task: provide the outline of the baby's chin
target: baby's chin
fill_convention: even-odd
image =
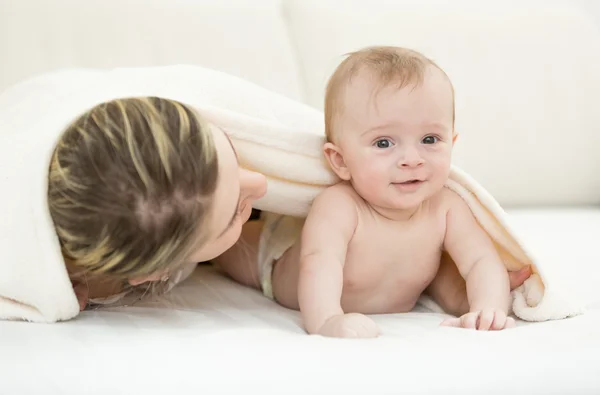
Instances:
[[[383,210],[388,212],[399,211],[407,211],[412,210],[419,207],[425,199],[420,198],[400,199],[396,196],[386,196],[388,197],[365,199],[365,201],[372,207],[378,209],[377,211]]]
[[[392,193],[383,201],[378,202],[377,206],[384,208],[388,210],[407,211],[413,210],[420,207],[423,203],[431,198],[432,194],[425,191],[420,191],[420,192],[409,194],[404,194]]]
[[[388,210],[403,211],[411,211],[416,209],[420,207],[425,200],[423,199],[420,199],[412,201],[395,202],[391,204],[387,207]]]

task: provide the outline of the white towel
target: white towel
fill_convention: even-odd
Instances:
[[[226,131],[234,141],[242,166],[261,172],[268,177],[268,193],[254,206],[259,209],[282,214],[302,217],[306,215],[313,199],[323,188],[338,181],[321,155],[324,135],[323,113],[227,74],[195,66],[170,66],[138,69],[90,70],[69,70],[38,76],[18,84],[0,95],[0,166],[2,224],[0,228],[0,318],[44,322],[54,322],[74,318],[80,310],[65,268],[47,207],[47,172],[54,144],[65,127],[85,111],[98,103],[121,97],[144,96],[160,96],[180,101],[197,109],[204,118]],[[494,199],[480,185],[454,166],[448,185],[465,198],[482,225],[495,240],[508,268],[512,270],[533,262],[536,274],[513,293],[515,314],[524,320],[537,321],[563,318],[579,314],[583,311],[579,303],[570,299],[570,294],[554,285],[553,278],[526,248],[518,243],[519,239],[509,225],[507,217]]]

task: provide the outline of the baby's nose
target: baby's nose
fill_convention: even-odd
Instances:
[[[423,159],[415,148],[410,147],[405,149],[403,154],[398,162],[398,167],[418,167],[424,163]]]

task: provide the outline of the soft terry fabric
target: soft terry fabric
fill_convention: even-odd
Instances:
[[[94,105],[115,98],[153,95],[177,100],[196,108],[205,119],[224,130],[235,142],[242,166],[264,173],[268,177],[269,187],[267,195],[256,204],[256,208],[277,214],[301,217],[306,215],[313,198],[325,187],[338,181],[321,156],[324,132],[323,113],[229,75],[200,67],[171,66],[138,69],[92,70],[71,70],[39,76],[17,85],[0,95],[0,136],[2,193],[0,204],[3,222],[0,232],[0,318],[47,322],[71,319],[78,314],[78,304],[61,257],[59,245],[47,207],[47,171],[54,145],[67,125]],[[508,268],[514,270],[529,262],[535,265],[536,274],[514,293],[514,312],[522,319],[536,321],[563,318],[581,313],[581,307],[567,292],[554,284],[556,274],[545,273],[543,262],[539,262],[525,247],[519,244],[519,238],[511,228],[507,217],[493,198],[475,181],[459,169],[454,168],[448,186],[460,192],[484,227],[495,240]]]

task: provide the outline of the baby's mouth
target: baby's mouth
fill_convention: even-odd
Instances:
[[[410,179],[412,180],[408,180],[401,182],[393,183],[395,184],[404,185],[408,185],[422,183],[423,181],[419,179]]]
[[[420,189],[420,187],[424,182],[423,180],[415,179],[411,179],[405,181],[392,183],[393,186],[401,191],[408,192],[413,192],[419,189]]]

